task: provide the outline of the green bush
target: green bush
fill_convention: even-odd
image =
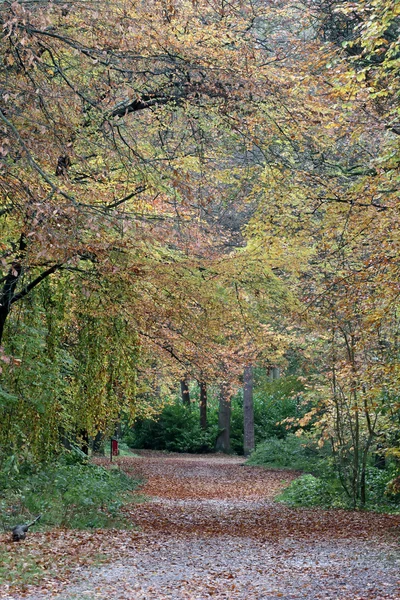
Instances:
[[[286,438],[282,439],[274,437],[270,438],[259,444],[249,459],[249,464],[274,467],[277,468],[285,468],[315,472],[319,472],[320,468],[326,468],[326,464],[322,465],[322,461],[326,456],[328,452],[327,448],[319,449],[313,440],[305,437],[298,437],[293,434],[288,434]]]
[[[292,482],[288,488],[283,493],[279,495],[277,499],[291,506],[301,506],[305,507],[318,506],[323,506],[328,507],[332,506],[332,501],[327,483],[319,478],[317,478],[310,474],[305,474]]]
[[[182,452],[208,452],[213,450],[218,432],[218,426],[214,423],[210,423],[207,430],[202,430],[199,421],[199,409],[194,406],[188,407],[179,402],[166,406],[157,420],[147,419],[137,422],[135,427],[125,434],[124,441],[133,448],[142,448]]]
[[[398,472],[398,468],[395,463],[391,463],[389,462],[386,469],[380,469],[373,467],[368,467],[366,473],[367,499],[367,504],[368,508],[379,511],[382,510],[386,510],[395,511],[400,510],[400,494],[391,494],[391,483]]]
[[[320,506],[326,508],[352,508],[352,501],[346,494],[338,476],[328,445],[320,449],[313,440],[307,437],[297,437],[290,433],[285,439],[271,438],[260,444],[250,458],[248,464],[259,465],[271,468],[286,468],[308,472],[292,482],[277,499],[291,506]],[[400,508],[399,497],[390,493],[390,483],[396,473],[396,464],[390,464],[386,469],[381,469],[371,466],[367,467],[366,476],[367,498],[366,504],[363,508],[369,510],[389,512],[398,512]]]
[[[288,418],[299,418],[309,409],[308,405],[304,405],[302,398],[303,385],[296,377],[292,376],[283,377],[279,379],[271,381],[264,376],[256,386],[254,394],[254,410],[255,432],[255,440],[257,444],[268,438],[272,437],[285,438],[288,433],[287,426],[284,420]]]
[[[339,480],[335,475],[333,471],[328,469],[326,474],[319,477],[315,477],[310,474],[306,474],[295,480],[290,485],[277,499],[291,506],[320,506],[326,508],[352,508],[352,503],[351,498],[347,497]],[[390,469],[386,470],[380,470],[374,467],[367,468],[367,500],[364,509],[380,512],[400,512],[400,503],[390,496],[387,492],[387,486],[391,479],[391,474]]]
[[[213,451],[218,433],[218,389],[209,388],[207,417],[208,427],[206,431],[200,428],[199,406],[195,402],[188,406],[182,403],[180,398],[167,405],[155,419],[146,419],[138,421],[133,428],[125,432],[124,441],[131,447],[186,452],[206,452]],[[257,443],[271,436],[283,438],[287,435],[286,425],[282,421],[288,417],[299,416],[299,396],[302,386],[295,377],[287,377],[273,382],[266,378],[265,370],[262,370],[263,376],[256,376],[256,387],[254,398],[255,439]],[[240,390],[231,400],[231,448],[234,453],[243,454],[243,394]],[[191,392],[198,395],[198,389]]]
[[[71,459],[70,455],[64,462],[37,468],[27,465],[17,473],[0,473],[0,481],[2,488],[0,495],[0,509],[3,515],[3,525],[8,528],[19,522],[23,522],[38,514],[43,514],[39,526],[65,526],[73,528],[84,528],[113,526],[121,522],[120,508],[126,503],[133,500],[132,492],[138,487],[139,481],[133,479],[116,467],[108,469],[85,462],[79,456],[80,463],[68,464]]]

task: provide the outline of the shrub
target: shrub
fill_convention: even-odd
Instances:
[[[133,479],[116,467],[109,469],[96,465],[80,462],[68,465],[69,458],[62,464],[58,463],[37,468],[27,465],[18,473],[2,477],[3,488],[0,494],[0,508],[3,514],[4,527],[11,526],[29,519],[34,515],[43,514],[39,526],[65,526],[73,528],[84,528],[113,526],[121,520],[120,508],[127,502],[133,499],[132,492],[139,486],[139,481]]]
[[[320,449],[312,439],[305,437],[297,437],[290,433],[286,439],[271,438],[260,444],[247,463],[273,468],[289,468],[308,472],[291,483],[277,499],[291,506],[320,506],[326,508],[352,508],[352,501],[346,494],[338,476],[328,445]],[[391,483],[396,472],[396,464],[389,464],[388,468],[383,470],[369,465],[366,472],[367,494],[366,506],[360,507],[369,510],[389,512],[398,512],[400,508],[399,497],[391,492]]]
[[[157,420],[147,419],[137,422],[134,427],[124,437],[124,441],[133,448],[143,448],[181,452],[208,452],[213,450],[218,431],[217,425],[211,422],[206,430],[201,429],[199,421],[199,412],[198,407],[188,407],[179,402],[165,407]]]
[[[329,492],[327,484],[319,478],[317,478],[310,474],[305,474],[292,482],[288,488],[283,493],[279,495],[277,499],[291,506],[298,506],[309,507],[318,505],[327,507],[332,506]]]
[[[314,441],[305,437],[298,437],[293,434],[288,434],[286,438],[282,439],[274,437],[270,438],[259,444],[249,459],[249,464],[274,467],[279,468],[286,468],[316,472],[323,468],[321,462],[327,456],[327,449],[319,449]]]
[[[180,398],[165,407],[156,419],[144,419],[137,422],[132,429],[128,430],[124,436],[124,441],[133,448],[143,448],[183,452],[204,452],[213,451],[218,433],[218,389],[213,389],[210,385],[207,411],[208,427],[206,431],[200,428],[199,407],[197,403],[193,403],[189,406],[183,404]],[[280,423],[288,417],[299,416],[298,397],[302,386],[295,377],[289,377],[274,381],[267,379],[263,370],[263,378],[257,375],[255,380],[261,380],[254,394],[255,439],[257,443],[268,437],[274,436],[284,438],[287,434],[286,424]],[[240,389],[231,402],[231,450],[239,454],[243,454],[243,393]]]

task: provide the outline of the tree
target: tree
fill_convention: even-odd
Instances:
[[[246,366],[244,370],[243,383],[243,402],[244,424],[244,440],[243,444],[244,450],[244,455],[247,456],[253,452],[255,448],[254,429],[254,419],[253,396],[253,370],[252,366]]]
[[[1,252],[3,275],[0,302],[0,337],[5,343],[4,361],[19,362],[16,332],[29,302],[35,303],[35,294],[47,281],[48,302],[60,282],[71,299],[63,316],[65,329],[51,351],[67,348],[67,364],[55,361],[60,379],[59,392],[46,413],[33,403],[25,414],[26,390],[18,395],[18,403],[11,408],[18,370],[8,369],[5,417],[10,422],[24,414],[22,433],[33,420],[43,432],[52,418],[52,444],[58,428],[72,433],[78,423],[93,435],[112,426],[122,404],[128,411],[134,400],[135,368],[147,393],[154,373],[140,374],[142,364],[166,371],[178,380],[189,371],[196,377],[205,370],[205,381],[217,378],[220,355],[230,357],[237,373],[240,369],[240,331],[233,332],[234,316],[227,324],[223,310],[234,305],[235,289],[225,284],[221,271],[235,259],[228,255],[231,234],[224,220],[227,214],[243,212],[230,209],[251,195],[252,175],[259,169],[252,150],[254,132],[266,118],[260,107],[268,87],[272,96],[279,98],[279,89],[286,76],[272,65],[279,46],[267,51],[259,41],[259,24],[267,22],[270,11],[264,7],[186,2],[165,8],[158,2],[133,2],[91,3],[5,2],[0,5],[2,26],[0,123],[3,137],[0,153],[1,222],[3,237]],[[111,347],[121,359],[123,348],[115,346],[115,334],[126,343],[126,352],[133,348],[129,382],[119,361],[108,361],[106,349]],[[96,303],[96,314],[76,308],[84,296]],[[283,126],[269,119],[270,134],[275,138]],[[45,320],[52,312],[46,309],[37,320]],[[269,100],[271,110],[278,114],[277,103]]]
[[[301,114],[302,99],[290,106],[281,106],[293,63],[291,28],[296,14],[289,11],[283,20],[279,9],[262,3],[249,5],[238,1],[223,7],[219,2],[171,2],[168,9],[160,2],[143,3],[132,0],[128,4],[121,2],[95,4],[77,1],[65,7],[58,3],[34,2],[1,3],[0,14],[3,26],[1,78],[7,91],[1,98],[0,115],[4,140],[1,150],[2,170],[1,180],[2,200],[1,214],[6,220],[9,243],[3,246],[4,287],[0,327],[4,325],[12,306],[48,276],[62,269],[108,269],[110,256],[130,252],[137,257],[154,243],[197,255],[205,254],[212,240],[220,247],[222,240],[215,232],[215,205],[229,205],[230,198],[254,200],[259,192],[253,182],[262,157],[275,164],[277,139],[298,136],[293,117]],[[274,39],[273,24],[287,19],[284,56],[281,42]]]
[[[207,383],[202,380],[199,382],[200,394],[200,425],[203,430],[207,430]]]
[[[398,11],[385,1],[354,5],[338,2],[303,3],[189,2],[89,2],[28,2],[0,3],[2,21],[0,122],[4,139],[0,148],[1,246],[0,339],[4,339],[4,413],[7,423],[17,416],[25,433],[30,421],[54,423],[45,443],[52,445],[57,427],[71,432],[80,426],[92,435],[112,428],[122,409],[132,417],[155,388],[173,386],[184,378],[237,385],[244,366],[260,361],[281,365],[289,319],[321,348],[321,434],[330,438],[356,503],[364,500],[365,458],[379,437],[387,445],[398,443],[393,433],[397,414],[396,391],[398,245],[397,120],[397,51]],[[34,363],[36,353],[53,363],[58,392],[54,403],[45,393],[46,409],[29,401],[33,384],[27,363],[18,371],[22,332],[30,332],[32,345],[23,355]],[[221,445],[228,449],[228,402],[226,388],[221,391]],[[53,295],[61,285],[65,294],[55,337]],[[37,303],[42,289],[46,291],[46,308]],[[205,421],[205,387],[202,396],[202,425]],[[36,314],[27,315],[30,302]],[[19,439],[14,427],[9,435]]]
[[[182,379],[180,383],[181,393],[183,403],[190,406],[190,395],[188,382],[186,378]]]
[[[215,448],[217,452],[221,452],[228,453],[230,450],[230,430],[231,408],[231,398],[228,385],[225,382],[220,385],[219,403],[218,424],[219,430],[219,434],[217,438]]]

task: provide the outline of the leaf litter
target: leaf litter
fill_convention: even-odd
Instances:
[[[297,600],[398,600],[400,596],[400,551],[398,545],[400,526],[400,516],[336,510],[290,508],[272,500],[299,473],[245,466],[242,458],[217,455],[182,455],[143,451],[139,457],[122,457],[117,461],[125,472],[143,476],[146,482],[142,490],[150,499],[140,504],[133,503],[122,509],[136,530],[113,530],[73,531],[60,529],[32,535],[23,545],[9,543],[4,535],[1,539],[12,558],[30,557],[43,570],[40,585],[24,585],[18,582],[0,587],[0,598],[10,600],[35,600],[50,598],[59,600],[98,599],[134,600],[215,599],[254,600],[283,598]]]

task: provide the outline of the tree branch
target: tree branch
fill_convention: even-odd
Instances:
[[[62,267],[62,263],[57,263],[45,271],[40,274],[37,278],[32,281],[19,292],[12,297],[10,304],[14,303],[26,296],[29,292],[42,282],[43,280],[56,271]]]
[[[40,176],[44,179],[54,193],[58,193],[76,205],[77,203],[73,197],[66,193],[62,191],[59,187],[54,184],[50,178],[41,168],[36,162],[33,158],[24,141],[21,137],[18,131],[14,125],[7,118],[0,109],[0,120],[4,122],[7,127],[11,130],[24,152],[26,156],[28,162],[34,170],[38,172]]]
[[[146,185],[141,185],[143,186],[138,186],[135,190],[119,200],[117,200],[111,203],[106,206],[107,209],[111,209],[115,208],[131,199],[132,198],[140,194],[146,190]]]
[[[135,112],[159,105],[164,105],[169,103],[181,101],[187,94],[180,94],[168,96],[163,94],[161,95],[144,95],[139,99],[125,101],[120,103],[114,107],[110,114],[110,117],[122,117],[129,113]]]

